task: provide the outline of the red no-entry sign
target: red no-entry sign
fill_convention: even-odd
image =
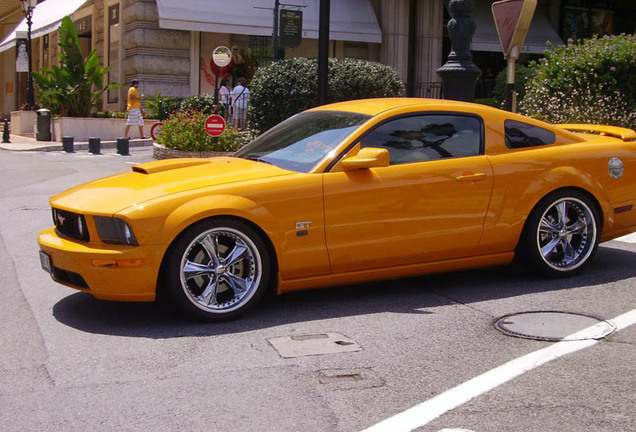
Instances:
[[[219,115],[211,115],[206,119],[205,124],[205,129],[208,134],[215,137],[223,134],[226,128],[226,123],[223,117]]]

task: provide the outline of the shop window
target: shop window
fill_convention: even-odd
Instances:
[[[49,51],[50,43],[50,39],[49,34],[45,34],[47,35],[42,36],[42,68],[46,68],[50,67],[50,49]]]
[[[78,19],[74,21],[80,44],[82,52],[82,55],[86,58],[92,50],[92,14]]]
[[[595,35],[599,36],[615,34],[615,14],[613,10],[615,4],[611,1],[603,0],[594,1],[586,0],[565,0],[562,11],[562,29],[561,34],[564,41],[571,39],[576,41],[580,39],[589,38]]]
[[[120,18],[120,11],[119,4],[116,4],[108,8],[108,33],[107,37],[108,43],[108,65],[110,68],[108,75],[108,83],[120,83],[120,70],[119,66],[120,62],[120,41],[121,37]],[[119,89],[112,89],[108,91],[108,104],[114,104],[119,102]]]

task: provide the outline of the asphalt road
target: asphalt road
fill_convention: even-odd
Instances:
[[[52,223],[47,198],[63,189],[100,176],[130,169],[131,164],[152,159],[150,148],[133,148],[126,158],[106,151],[100,156],[78,153],[0,151],[0,315],[2,342],[0,353],[0,429],[8,431],[302,431],[351,432],[364,430],[512,361],[556,344],[507,336],[494,329],[492,320],[513,312],[551,310],[590,314],[610,320],[636,309],[636,243],[615,240],[601,246],[591,268],[582,275],[564,280],[543,280],[526,275],[514,266],[299,293],[276,298],[241,320],[220,324],[205,324],[189,321],[158,305],[102,302],[53,282],[40,268],[36,234]],[[474,398],[443,409],[438,417],[424,422],[419,411],[414,428],[419,431],[466,430],[477,432],[636,431],[636,326],[625,326],[603,340],[543,364],[493,388],[479,390]],[[275,347],[274,339],[292,337],[294,342],[317,343],[334,332],[347,341],[340,352],[284,358]],[[387,430],[410,430],[398,421]]]

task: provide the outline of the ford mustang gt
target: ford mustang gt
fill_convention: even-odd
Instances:
[[[533,271],[554,277],[573,275],[588,265],[600,243],[636,231],[636,133],[630,129],[596,125],[554,125],[481,105],[442,100],[399,98],[343,102],[311,109],[287,119],[229,157],[161,160],[133,166],[131,171],[96,180],[58,194],[50,199],[54,226],[39,233],[41,266],[58,282],[105,300],[150,301],[162,295],[192,316],[213,321],[234,318],[255,305],[269,290],[277,293],[511,263],[515,258]]]

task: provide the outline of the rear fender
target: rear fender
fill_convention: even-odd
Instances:
[[[522,189],[518,188],[506,188],[504,193],[497,195],[496,191],[493,196],[486,220],[484,232],[481,243],[484,253],[507,251],[516,246],[526,222],[527,218],[539,201],[549,194],[557,190],[567,188],[575,188],[587,193],[592,201],[596,203],[603,225],[607,224],[611,226],[613,214],[610,210],[609,200],[602,187],[589,173],[570,166],[561,166],[547,171],[542,175],[536,177]]]

